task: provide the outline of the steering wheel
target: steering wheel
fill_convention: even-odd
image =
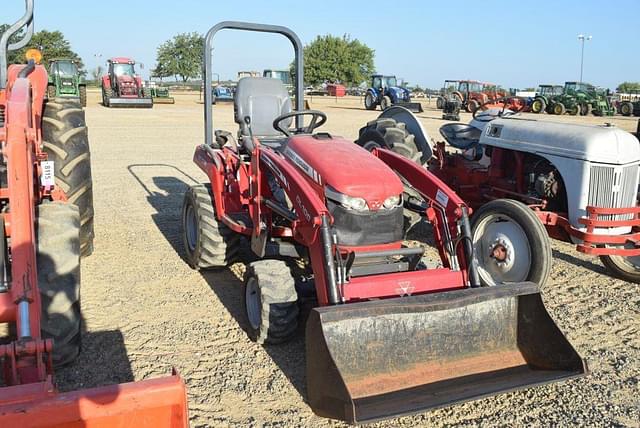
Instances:
[[[311,134],[313,130],[325,124],[327,120],[326,114],[320,111],[314,110],[304,110],[300,111],[293,111],[282,115],[273,120],[273,128],[282,133],[288,137],[292,137],[292,134],[302,133]],[[308,126],[299,128],[292,130],[280,126],[284,120],[299,116],[312,116],[311,121]]]
[[[489,100],[481,105],[473,112],[472,117],[479,122],[489,122],[497,118],[515,115],[523,111],[526,107],[526,99],[522,97],[513,96],[515,97],[501,97],[495,100]],[[522,101],[521,105],[515,110],[506,107],[511,104],[510,102],[515,99],[517,99]],[[487,109],[487,105],[492,105],[500,103],[502,101],[502,108]],[[479,117],[478,118],[478,113],[488,113]]]

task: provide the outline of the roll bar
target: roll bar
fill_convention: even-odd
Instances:
[[[11,51],[20,49],[28,44],[32,37],[34,32],[33,23],[33,18],[34,0],[25,0],[25,14],[15,23],[4,32],[0,38],[0,89],[5,89],[7,81],[8,52]],[[26,25],[27,27],[27,31],[24,37],[19,41],[9,45],[9,39],[22,28]]]
[[[234,21],[223,21],[212,27],[207,33],[205,37],[204,62],[204,87],[205,119],[204,123],[205,127],[205,143],[210,146],[213,141],[213,124],[211,87],[212,83],[212,39],[217,32],[223,29],[228,29],[281,34],[288,38],[294,47],[295,57],[295,88],[296,104],[295,109],[300,111],[304,109],[303,90],[303,74],[304,70],[303,61],[303,50],[301,41],[295,33],[287,27]],[[296,126],[299,128],[303,126],[302,119],[299,115],[296,119]]]

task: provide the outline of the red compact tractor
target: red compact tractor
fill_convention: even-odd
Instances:
[[[107,60],[108,71],[106,75],[102,77],[102,95],[103,105],[107,107],[132,107],[149,108],[153,107],[153,99],[144,87],[141,77],[136,74],[134,66],[136,62],[128,58],[117,57]]]
[[[38,63],[42,55],[36,50],[27,51],[28,64],[7,66],[7,52],[25,47],[33,33],[33,0],[27,0],[25,15],[0,36],[0,141],[3,155],[0,162],[0,322],[9,325],[9,335],[0,341],[0,427],[108,427],[121,426],[158,427],[186,427],[188,422],[184,384],[178,376],[63,393],[56,392],[53,377],[55,368],[72,363],[79,354],[82,325],[80,302],[80,264],[83,214],[92,213],[91,199],[79,202],[78,193],[80,188],[91,184],[88,142],[83,110],[78,100],[57,100],[44,103],[48,80],[46,69]],[[10,37],[26,27],[26,35],[21,41],[9,44]],[[90,246],[89,235],[85,229],[85,243]]]
[[[503,97],[507,94],[494,84],[470,80],[446,80],[441,94],[436,101],[437,108],[444,108],[444,103],[448,100],[455,100],[468,112],[473,113],[480,106],[488,102],[494,101],[499,98]]]
[[[526,207],[550,237],[575,244],[578,251],[599,257],[605,267],[616,276],[632,282],[640,283],[640,207],[637,202],[640,168],[640,145],[631,134],[608,124],[590,126],[534,120],[518,116],[516,111],[507,110],[508,102],[501,102],[484,111],[484,106],[477,110],[469,124],[447,123],[439,129],[446,142],[431,145],[431,140],[420,124],[418,119],[407,110],[398,107],[385,112],[375,121],[361,129],[358,144],[365,147],[385,147],[428,166],[428,170],[457,191],[476,212],[471,224],[480,222],[477,217],[500,198],[508,198],[512,206]],[[511,279],[524,280],[528,271],[515,268],[531,263],[545,267],[551,262],[545,254],[530,247],[528,251],[518,251],[518,244],[528,232],[515,227],[516,211],[509,216],[496,216],[492,232],[502,234],[508,254],[513,254],[513,260],[524,257],[523,263],[514,263],[512,271],[501,268],[502,274],[513,273]],[[416,150],[407,155],[404,144],[394,148],[393,141],[388,142],[374,129],[382,125],[399,134],[399,126],[416,145]],[[480,247],[489,243],[473,237]],[[529,243],[542,241],[538,233]],[[537,277],[535,282],[544,283],[543,277]],[[479,262],[482,277],[482,266],[491,264]],[[485,262],[495,259],[485,255]],[[483,257],[482,251],[475,251],[476,255]],[[498,275],[497,265],[493,270]]]
[[[221,269],[238,259],[241,240],[248,240],[258,260],[248,264],[242,292],[250,338],[261,344],[281,343],[295,335],[299,321],[299,303],[303,296],[316,300],[319,307],[310,311],[306,327],[307,401],[318,415],[355,422],[381,419],[585,374],[586,365],[547,314],[535,284],[523,282],[484,288],[472,256],[470,211],[465,202],[433,174],[390,150],[376,149],[371,153],[343,138],[316,130],[328,120],[323,112],[303,109],[303,85],[300,78],[295,83],[296,111],[284,86],[276,79],[245,77],[238,82],[235,100],[235,120],[239,127],[237,140],[228,132],[214,129],[210,91],[205,93],[205,141],[195,149],[194,161],[210,180],[187,189],[183,207],[183,237],[187,260],[194,269]],[[294,44],[296,76],[303,76],[302,44],[294,32],[284,27],[236,22],[221,22],[209,30],[204,41],[205,87],[212,85],[212,39],[222,28],[283,34]],[[422,261],[424,247],[404,246],[404,213],[409,210],[422,216],[432,225],[435,243],[440,256],[440,263],[428,269]]]

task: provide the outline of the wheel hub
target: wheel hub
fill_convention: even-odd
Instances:
[[[493,243],[490,253],[490,258],[494,260],[497,265],[504,270],[505,270],[512,266],[513,262],[513,254],[514,250],[513,247],[507,239],[503,238],[497,238]]]

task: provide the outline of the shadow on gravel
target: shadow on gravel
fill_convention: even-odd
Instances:
[[[592,271],[599,274],[610,276],[609,271],[602,265],[598,263],[591,261],[596,259],[587,260],[581,259],[572,255],[553,249],[552,252],[553,258],[557,258],[573,265],[579,266]]]
[[[127,353],[122,333],[118,330],[94,332],[82,331],[82,347],[80,355],[74,363],[56,370],[56,384],[59,390],[63,392],[134,381],[134,376]]]
[[[179,173],[194,183],[198,181],[175,166],[164,164],[137,164],[128,166],[128,170],[140,185],[147,193],[147,201],[156,212],[152,215],[152,219],[159,230],[178,255],[185,260],[182,238],[182,226],[181,222],[183,198],[189,183],[169,174],[161,176],[152,175],[151,179],[154,185],[159,191],[152,190],[140,177],[143,168],[168,168]],[[306,304],[301,307],[300,324],[299,330],[295,339],[288,343],[279,345],[266,345],[264,349],[306,401],[306,384],[305,369],[306,365],[304,339],[304,325],[310,308]],[[248,325],[242,301],[242,281],[230,268],[210,271],[199,271],[211,289],[236,321],[239,327],[246,331]]]

